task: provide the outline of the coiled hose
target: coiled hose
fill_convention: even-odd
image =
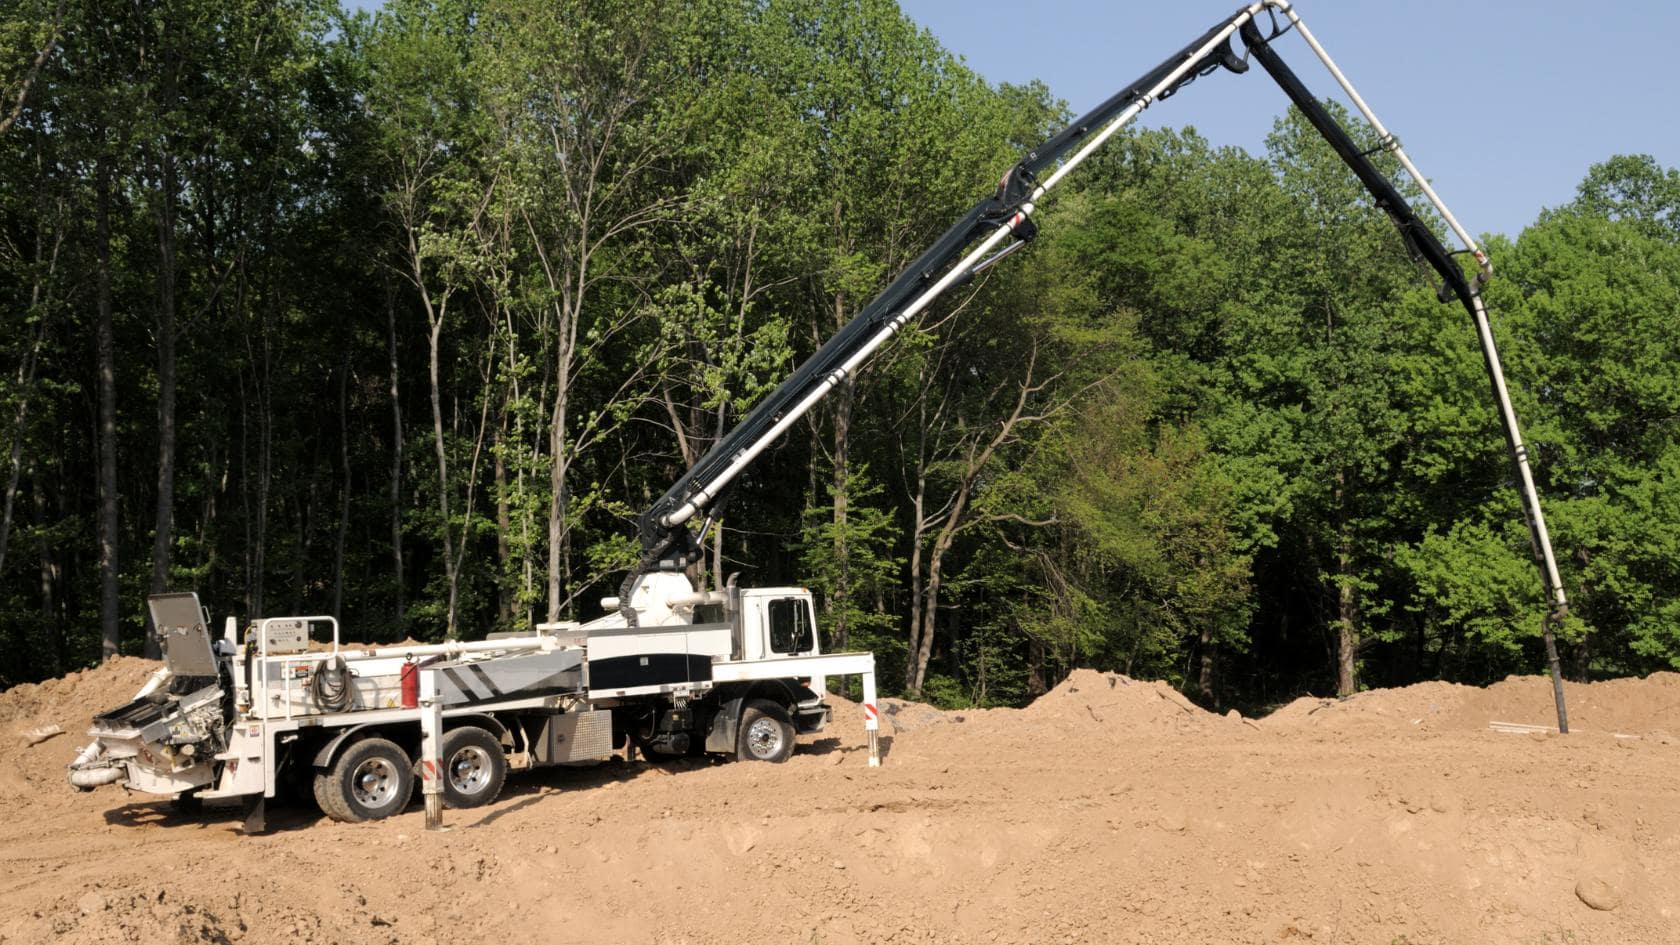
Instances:
[[[310,693],[315,704],[325,712],[343,712],[351,709],[354,692],[352,679],[343,656],[334,656],[319,663],[310,680]]]

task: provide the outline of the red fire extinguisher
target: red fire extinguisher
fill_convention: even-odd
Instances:
[[[417,708],[419,703],[419,670],[418,665],[411,656],[403,663],[400,673],[401,705],[405,708]]]

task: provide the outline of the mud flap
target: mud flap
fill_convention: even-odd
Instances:
[[[723,702],[713,717],[704,747],[706,752],[725,753],[733,753],[736,749],[739,722],[745,699],[738,697]]]
[[[242,832],[246,835],[258,835],[266,832],[266,798],[262,793],[243,796],[243,820]]]

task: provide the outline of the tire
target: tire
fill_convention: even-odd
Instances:
[[[795,743],[795,730],[785,709],[776,703],[760,699],[750,701],[743,711],[737,735],[737,759],[744,761],[784,762],[792,755]]]
[[[503,790],[507,769],[505,753],[498,737],[485,729],[475,726],[463,726],[447,731],[442,739],[441,752],[444,779],[443,790],[446,806],[455,809],[467,809],[482,806],[495,800]]]
[[[382,819],[402,811],[408,805],[414,786],[413,762],[399,746],[385,738],[371,737],[354,742],[341,753],[332,767],[317,774],[313,786],[314,796],[322,811],[334,821],[353,823]]]

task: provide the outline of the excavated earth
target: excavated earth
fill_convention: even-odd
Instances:
[[[808,738],[787,765],[614,763],[515,775],[501,800],[483,809],[448,813],[448,832],[425,833],[418,807],[384,822],[341,826],[305,808],[271,810],[269,835],[244,837],[232,808],[181,816],[162,801],[109,788],[77,795],[61,779],[91,714],[125,701],[152,666],[125,658],[101,668],[0,694],[0,942],[11,943],[637,943],[1310,943],[1571,945],[1680,942],[1680,740],[1680,674],[1569,687],[1572,734],[1496,731],[1490,722],[1543,726],[1553,719],[1546,680],[1515,677],[1484,690],[1432,683],[1342,700],[1302,699],[1259,721],[1205,713],[1165,686],[1082,670],[1028,709],[946,712],[898,702],[885,705],[883,767],[866,768],[858,709],[842,705],[832,731]],[[68,733],[28,746],[24,733],[52,723]]]

